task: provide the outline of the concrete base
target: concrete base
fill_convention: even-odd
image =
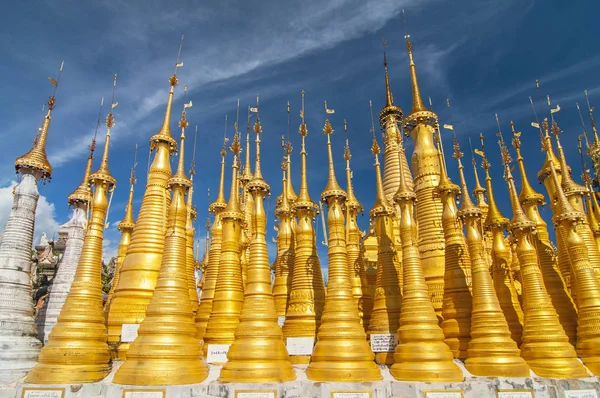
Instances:
[[[462,391],[465,398],[495,398],[497,390],[532,390],[534,398],[564,398],[567,390],[595,390],[600,398],[600,377],[592,377],[581,379],[550,379],[540,378],[534,375],[528,378],[504,378],[476,377],[469,374],[459,362],[465,376],[465,381],[456,383],[444,383],[406,382],[396,381],[391,375],[387,367],[381,366],[383,381],[371,383],[317,383],[307,380],[305,372],[307,365],[295,365],[297,379],[291,382],[279,384],[218,383],[218,379],[221,367],[210,365],[209,374],[204,382],[192,385],[147,387],[119,385],[112,383],[113,376],[121,363],[114,363],[112,373],[100,382],[87,384],[69,385],[48,385],[28,384],[21,382],[6,386],[0,386],[0,398],[22,398],[23,388],[65,388],[64,398],[124,398],[123,392],[129,390],[141,391],[145,389],[154,391],[161,390],[165,392],[164,398],[236,398],[236,392],[258,390],[276,390],[276,398],[334,398],[331,392],[354,390],[371,391],[371,398],[425,398],[425,391]]]

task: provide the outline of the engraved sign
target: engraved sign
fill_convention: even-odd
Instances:
[[[21,397],[24,398],[64,398],[65,388],[23,388]]]
[[[283,325],[285,321],[286,317],[284,316],[279,316],[278,319],[278,323],[280,327],[283,327]]]
[[[277,398],[277,390],[235,390],[235,398]]]
[[[372,392],[369,390],[335,390],[331,391],[331,398],[372,398]]]
[[[566,390],[564,391],[565,395],[565,398],[598,398],[598,395],[596,390]]]
[[[534,397],[533,390],[529,389],[522,389],[520,390],[517,389],[513,390],[498,390],[497,393],[497,398],[532,398]]]
[[[464,391],[458,390],[426,390],[428,391],[424,391],[424,398],[462,398],[464,397],[463,392]]]
[[[371,348],[373,352],[394,352],[395,348],[398,343],[396,334],[371,334],[370,337]]]
[[[314,338],[310,337],[288,337],[286,343],[287,348],[289,356],[311,355],[313,350],[314,342]]]
[[[140,324],[123,324],[122,326],[121,337],[121,342],[125,343],[129,343],[134,341],[137,337],[138,331]]]
[[[209,344],[207,351],[207,363],[223,363],[227,362],[227,353],[230,347],[230,344]]]
[[[163,389],[159,390],[150,390],[138,389],[140,390],[132,389],[123,390],[122,398],[165,398],[166,390]]]

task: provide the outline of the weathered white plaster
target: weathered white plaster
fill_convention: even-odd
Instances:
[[[35,365],[41,345],[37,337],[33,316],[32,285],[30,275],[32,260],[32,249],[35,215],[39,194],[37,186],[38,176],[27,170],[22,170],[22,180],[15,188],[13,205],[4,230],[3,238],[0,244],[0,383],[10,383],[24,376],[29,369]]]

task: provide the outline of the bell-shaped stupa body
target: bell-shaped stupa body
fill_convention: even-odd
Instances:
[[[328,209],[327,223],[328,227],[328,281],[326,301],[312,357],[306,373],[309,380],[325,382],[359,382],[375,381],[383,379],[374,360],[374,356],[367,341],[364,329],[361,325],[357,307],[353,296],[346,244],[343,207],[347,194],[338,184],[335,174],[330,137],[333,131],[331,124],[327,118],[323,131],[327,135],[328,157],[328,183],[321,195],[321,200],[327,203]],[[344,355],[338,354],[344,351]]]
[[[206,266],[202,276],[203,280],[202,289],[199,306],[195,318],[197,332],[196,336],[199,340],[203,340],[213,307],[213,303],[221,255],[223,228],[223,224],[221,218],[221,214],[227,206],[227,202],[225,201],[224,190],[226,143],[225,139],[220,153],[221,157],[221,161],[220,180],[218,194],[216,200],[209,205],[209,212],[214,213],[214,220],[211,227],[211,239]]]
[[[244,215],[239,206],[239,189],[238,178],[239,162],[238,157],[240,150],[239,134],[236,130],[231,149],[234,154],[232,169],[232,179],[229,199],[226,207],[219,216],[222,223],[222,238],[217,279],[215,286],[212,311],[203,337],[204,341],[203,351],[206,356],[212,344],[231,345],[235,339],[235,332],[239,322],[239,318],[244,298],[243,282],[241,272],[241,244],[240,246],[243,220]]]
[[[145,318],[140,325],[136,339],[131,343],[126,359],[114,376],[114,382],[118,384],[139,385],[172,385],[200,383],[208,376],[208,367],[202,360],[202,349],[196,336],[196,329],[189,294],[189,278],[186,260],[186,229],[188,210],[185,200],[186,191],[192,186],[184,171],[185,129],[189,124],[184,110],[179,125],[182,129],[177,172],[167,181],[173,193],[168,212],[167,230],[161,266],[154,293],[148,305]]]
[[[386,335],[391,340],[396,340],[391,337],[396,335],[399,325],[401,303],[402,301],[400,279],[398,272],[396,249],[394,242],[394,234],[393,223],[394,209],[386,198],[383,188],[379,158],[380,149],[374,136],[372,151],[375,156],[376,188],[376,198],[375,203],[370,213],[377,239],[377,257],[376,280],[374,286],[373,308],[367,331],[371,341],[382,338],[385,342]],[[375,359],[378,364],[393,364],[393,347],[381,347],[389,351],[375,351]]]
[[[107,130],[102,159],[98,170],[89,176],[94,189],[92,199],[92,209],[82,251],[73,282],[56,324],[51,332],[47,343],[39,354],[39,362],[27,375],[26,382],[44,384],[72,384],[93,382],[101,380],[108,375],[111,369],[109,348],[107,344],[107,332],[103,308],[101,274],[102,264],[102,245],[108,206],[107,193],[113,189],[116,181],[108,169],[108,155],[110,140],[110,131],[114,124],[114,118],[111,110],[106,120]],[[116,86],[116,74],[114,82]]]
[[[539,265],[532,233],[535,229],[535,223],[526,216],[519,202],[512,174],[509,167],[510,157],[502,140],[501,146],[513,215],[509,228],[510,232],[514,235],[517,243],[516,252],[520,262],[523,287],[523,302],[524,322],[521,346],[521,355],[536,374],[542,377],[565,378],[585,377],[587,373],[582,365],[578,362],[574,347],[569,343],[569,339],[560,323],[559,318],[547,291]]]
[[[177,150],[177,144],[170,132],[171,111],[174,94],[174,89],[178,82],[176,75],[172,75],[169,81],[171,87],[169,93],[163,125],[159,132],[150,138],[150,148],[156,152],[148,171],[147,182],[138,217],[132,234],[132,238],[121,268],[119,283],[115,290],[107,319],[108,331],[108,342],[114,352],[120,359],[124,359],[129,346],[129,342],[121,342],[121,333],[123,325],[140,324],[145,316],[146,308],[152,297],[160,269],[164,249],[167,217],[167,212],[170,205],[170,195],[167,189],[168,181],[172,174],[169,158],[171,153]]]
[[[401,182],[394,199],[399,204],[401,213],[401,222],[400,226],[403,258],[403,284],[402,305],[400,317],[400,326],[398,330],[398,343],[394,355],[394,363],[390,369],[391,374],[398,380],[413,381],[429,381],[447,382],[464,380],[461,369],[453,362],[453,355],[449,348],[444,342],[444,334],[438,322],[434,307],[427,287],[419,253],[417,237],[417,225],[414,213],[414,203],[417,196],[404,182],[402,177]]]
[[[270,266],[268,260],[266,236],[266,226],[267,220],[263,203],[270,190],[269,186],[263,178],[260,165],[260,138],[261,126],[258,115],[253,129],[257,133],[256,144],[256,163],[254,176],[247,184],[247,188],[253,197],[254,208],[252,214],[254,235],[250,239],[245,296],[234,340],[227,354],[228,361],[222,368],[219,380],[223,382],[254,383],[279,383],[294,380],[296,376],[288,357],[282,331],[278,324],[278,318],[271,289]]]
[[[53,95],[48,102],[48,110],[42,126],[31,150],[16,160],[15,165],[17,173],[21,174],[21,180],[14,190],[12,207],[0,243],[0,324],[0,360],[2,364],[0,371],[0,383],[10,383],[24,376],[35,363],[42,345],[38,339],[33,316],[31,270],[32,263],[31,258],[36,209],[39,196],[37,184],[40,179],[49,179],[52,171],[46,156],[45,146],[55,100]]]
[[[94,139],[90,146],[90,153],[87,159],[83,180],[79,186],[68,196],[68,204],[74,208],[70,220],[60,228],[67,232],[67,241],[65,251],[58,264],[58,269],[56,275],[53,279],[44,307],[38,313],[36,319],[38,330],[38,336],[42,342],[46,342],[50,333],[56,322],[67,296],[74,278],[82,249],[88,222],[87,218],[89,206],[91,199],[91,192],[89,178],[92,168],[93,154],[96,144]]]
[[[307,163],[307,154],[305,144],[305,138],[308,132],[304,119],[304,111],[302,111],[302,121],[299,132],[302,137],[301,155],[302,159],[302,168],[300,192],[294,204],[297,219],[295,226],[296,247],[291,288],[285,322],[283,326],[283,334],[286,339],[295,338],[316,338],[325,299],[325,290],[316,245],[315,231],[312,224],[314,217],[318,210],[318,206],[311,199],[308,190]],[[310,360],[310,355],[290,355],[290,361],[295,364],[307,364]],[[302,92],[302,102],[304,105],[304,92]]]
[[[416,204],[416,220],[418,224],[418,240],[417,244],[425,278],[436,313],[441,314],[444,284],[444,257],[445,253],[444,236],[441,219],[443,210],[441,199],[434,194],[435,187],[439,184],[440,174],[440,166],[438,158],[438,153],[433,141],[434,127],[437,123],[437,115],[424,107],[418,83],[415,64],[413,58],[411,41],[407,40],[412,91],[412,111],[405,119],[404,123],[413,141],[414,149],[411,161],[414,180],[414,191],[417,197]]]
[[[474,205],[470,198],[461,161],[462,154],[455,137],[455,157],[458,161],[459,172],[463,194],[463,201],[458,215],[464,219],[466,228],[468,249],[471,257],[471,265],[473,281],[473,302],[471,332],[471,339],[468,348],[465,366],[470,373],[480,376],[525,377],[530,376],[529,368],[521,356],[516,342],[511,338],[511,334],[496,295],[483,243],[482,210]]]
[[[442,304],[442,314],[443,320],[441,324],[445,337],[445,341],[452,351],[454,358],[466,358],[468,345],[470,339],[472,298],[469,288],[471,284],[471,262],[464,235],[462,221],[458,216],[458,210],[456,206],[457,197],[460,193],[460,187],[451,182],[447,174],[445,160],[439,144],[438,145],[441,177],[439,183],[434,192],[440,196],[443,205],[442,222],[445,240],[444,296]],[[440,140],[438,135],[435,140]]]

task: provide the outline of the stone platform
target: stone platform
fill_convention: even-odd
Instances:
[[[19,382],[6,386],[0,386],[0,398],[322,398],[499,398],[600,398],[600,377],[592,377],[580,379],[548,379],[534,376],[527,378],[497,378],[472,376],[464,367],[461,362],[457,361],[465,375],[465,381],[454,383],[400,382],[392,377],[387,367],[381,367],[383,381],[371,383],[320,383],[309,381],[305,376],[306,365],[295,367],[297,379],[291,382],[279,384],[262,384],[218,383],[220,366],[210,365],[209,376],[204,382],[192,385],[147,387],[119,385],[112,383],[113,376],[121,363],[115,363],[111,374],[100,382],[87,384],[67,385],[42,385]],[[32,395],[22,394],[29,389],[36,389]],[[51,389],[58,389],[50,395],[42,393]]]

